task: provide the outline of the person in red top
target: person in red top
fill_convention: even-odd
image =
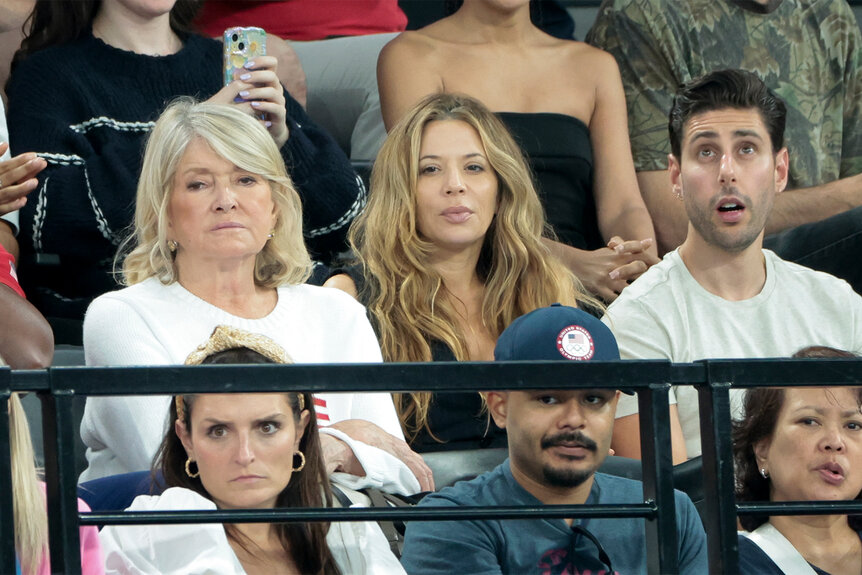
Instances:
[[[406,27],[407,17],[398,5],[397,0],[287,0],[275,2],[268,0],[206,0],[197,19],[198,29],[207,36],[219,37],[226,28],[237,25],[237,19],[264,23],[268,33],[295,41],[313,41],[345,36],[356,36],[403,31]]]
[[[48,323],[36,308],[26,300],[17,279],[13,256],[0,245],[0,356],[12,369],[35,369],[49,366],[53,357],[53,334]]]
[[[279,59],[278,77],[291,95],[305,107],[314,121],[329,132],[354,161],[373,161],[386,135],[381,115],[376,77],[376,64],[378,55],[383,46],[406,28],[407,18],[395,0],[205,0],[194,24],[203,35],[221,38],[225,29],[236,26],[257,26],[267,30],[267,53]]]

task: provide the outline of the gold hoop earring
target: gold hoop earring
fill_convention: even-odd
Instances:
[[[189,458],[187,458],[187,460],[185,464],[185,472],[189,478],[197,478],[200,474],[199,469],[197,472],[193,473],[191,472],[190,465],[195,462]]]
[[[168,240],[167,243],[168,248],[171,253],[175,253],[177,251],[178,247],[178,243],[174,240]]]
[[[304,469],[306,463],[306,459],[302,451],[296,451],[294,454],[294,466],[292,469],[293,472],[298,472]],[[300,458],[300,462],[299,466],[296,466],[295,461],[297,454]]]

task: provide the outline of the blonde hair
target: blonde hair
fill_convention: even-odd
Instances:
[[[520,149],[500,120],[478,101],[465,95],[435,94],[422,99],[390,132],[378,155],[372,173],[368,206],[351,227],[349,238],[367,281],[360,298],[371,312],[385,361],[431,361],[430,340],[438,340],[448,346],[458,360],[469,360],[464,333],[458,328],[457,313],[448,298],[441,276],[428,264],[435,245],[422,238],[417,229],[415,190],[417,186],[420,146],[425,125],[435,121],[456,120],[469,124],[477,132],[499,183],[498,211],[486,235],[476,269],[485,286],[481,314],[484,324],[495,338],[516,318],[537,308],[557,302],[574,306],[578,300],[600,308],[600,303],[586,293],[578,279],[542,243],[542,235],[552,236],[528,168]],[[395,396],[404,431],[411,437],[426,425],[431,393],[423,392]]]
[[[47,555],[48,545],[46,505],[44,493],[40,485],[28,423],[18,393],[12,393],[8,401],[9,413],[13,500],[14,534],[16,551],[19,557],[22,571],[25,575],[35,575],[38,571],[41,563]],[[0,365],[5,365],[1,359]]]
[[[233,106],[199,103],[187,96],[173,101],[161,115],[147,141],[137,192],[134,229],[118,251],[114,265],[116,270],[122,264],[123,283],[129,286],[155,276],[165,285],[176,281],[177,275],[173,256],[167,244],[168,207],[178,165],[188,146],[196,138],[202,138],[215,152],[241,169],[264,177],[270,185],[277,215],[273,236],[255,258],[255,284],[266,287],[303,283],[311,273],[311,261],[303,240],[301,202],[286,171],[283,159],[273,139],[258,121]]]

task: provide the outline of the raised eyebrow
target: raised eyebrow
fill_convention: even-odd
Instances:
[[[276,421],[281,420],[285,417],[283,413],[274,413],[274,414],[254,420],[253,423],[256,425],[276,420]]]
[[[749,138],[756,139],[762,142],[763,138],[757,131],[744,129],[741,129],[734,131],[734,136],[738,138]]]
[[[713,139],[718,137],[718,133],[714,131],[704,131],[694,134],[690,139],[689,143],[693,143],[699,140],[704,139]]]

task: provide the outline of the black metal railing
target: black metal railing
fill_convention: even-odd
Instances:
[[[674,573],[679,570],[667,393],[673,385],[693,385],[699,390],[703,449],[705,516],[711,573],[730,573],[738,571],[736,515],[754,513],[788,514],[860,512],[862,503],[823,503],[811,502],[735,504],[731,450],[729,396],[730,387],[822,385],[859,385],[862,381],[862,360],[726,360],[673,365],[667,361],[462,363],[327,365],[278,365],[110,368],[63,367],[30,371],[0,370],[0,399],[8,399],[10,391],[33,391],[42,399],[51,562],[52,573],[80,574],[78,525],[227,522],[402,520],[449,520],[487,518],[560,517],[641,517],[646,519],[648,573]],[[477,508],[273,509],[268,510],[86,513],[77,512],[77,472],[74,455],[76,430],[72,406],[75,396],[134,395],[292,391],[327,392],[382,391],[386,392],[598,388],[627,388],[638,392],[641,417],[644,499],[642,504],[583,506],[501,506]],[[0,461],[7,471],[0,471],[0,572],[14,572],[15,553],[12,532],[11,479],[9,461],[8,413],[0,409]]]

